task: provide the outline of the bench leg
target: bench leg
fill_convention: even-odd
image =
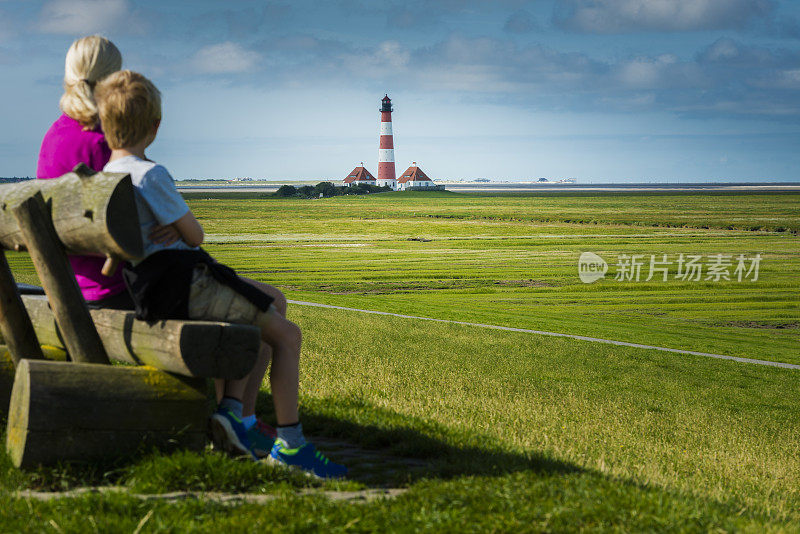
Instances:
[[[183,449],[201,451],[205,447],[207,423],[211,408],[206,380],[176,376],[154,369],[64,362],[23,360],[17,369],[9,409],[6,449],[15,467],[26,468],[63,462],[91,463],[114,458],[126,458],[149,452],[154,448],[164,451]]]
[[[40,280],[44,288],[71,359],[78,362],[106,364],[110,362],[74,276],[71,266],[53,225],[51,216],[40,191],[10,209],[17,221]]]

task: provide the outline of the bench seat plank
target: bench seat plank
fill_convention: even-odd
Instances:
[[[136,320],[133,312],[107,309],[89,309],[107,354],[115,361],[140,365],[148,365],[162,370],[191,377],[237,379],[246,376],[254,365],[260,346],[260,332],[256,326],[207,321],[192,321],[170,320],[150,323]],[[65,347],[57,328],[53,314],[45,296],[35,295],[23,295],[22,299],[31,318],[39,343],[60,348]]]

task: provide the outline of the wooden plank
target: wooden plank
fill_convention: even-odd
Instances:
[[[22,360],[17,369],[9,409],[6,447],[14,466],[25,468],[62,462],[91,462],[109,458],[131,456],[154,448],[170,450],[176,448],[202,449],[207,422],[211,409],[206,380],[180,377],[151,368],[27,360]]]
[[[12,358],[15,364],[22,358],[37,359],[43,358],[34,330],[27,312],[24,306],[5,255],[5,251],[0,250],[0,330],[8,346]]]
[[[129,175],[122,173],[96,173],[84,165],[78,165],[74,171],[56,179],[48,180],[33,180],[12,184],[0,185],[0,247],[12,250],[19,250],[25,247],[25,241],[10,208],[37,192],[41,193],[51,212],[53,223],[60,240],[69,254],[83,254],[98,253],[121,259],[139,259],[143,254],[143,245],[138,220],[133,186]]]
[[[260,344],[260,332],[255,326],[206,321],[159,321],[150,323],[136,320],[133,312],[107,309],[89,309],[98,333],[110,357],[115,361],[153,366],[159,369],[187,376],[210,378],[238,379],[248,375],[256,360]],[[22,298],[41,344],[65,349],[46,297],[38,295],[23,295]]]
[[[95,328],[69,262],[53,225],[49,211],[40,192],[9,208],[16,219],[39,278],[43,285],[68,351],[73,361],[88,363],[110,363],[104,347]]]

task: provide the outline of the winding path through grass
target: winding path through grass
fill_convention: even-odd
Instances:
[[[800,370],[800,365],[724,355],[663,347],[584,336],[579,335],[502,326],[453,320],[417,316],[339,306],[312,302],[294,300],[288,299],[289,304],[350,311],[403,318],[429,321],[491,329],[576,339],[580,340],[614,345],[656,350],[681,354],[701,356],[735,361],[745,363]]]

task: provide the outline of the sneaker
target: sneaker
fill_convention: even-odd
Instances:
[[[210,423],[210,427],[212,438],[215,448],[223,451],[232,457],[247,456],[257,460],[257,458],[252,451],[250,441],[241,419],[237,417],[234,413],[227,409],[219,407],[215,413],[211,416]]]
[[[286,443],[280,438],[275,440],[268,459],[271,463],[284,465],[301,468],[310,474],[319,478],[337,478],[344,477],[347,472],[347,468],[343,465],[332,462],[328,459],[309,442],[300,447],[293,449],[287,448]]]
[[[269,456],[277,435],[276,429],[264,423],[259,419],[257,419],[255,425],[247,431],[247,436],[252,446],[251,449],[258,457],[263,458]]]

